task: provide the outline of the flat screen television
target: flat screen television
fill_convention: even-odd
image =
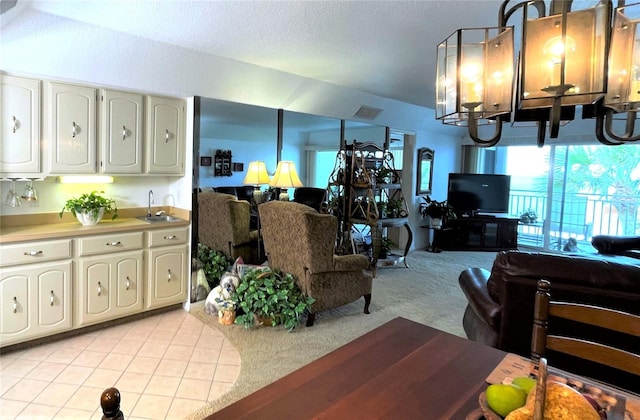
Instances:
[[[458,214],[476,215],[478,213],[508,213],[509,209],[510,175],[488,174],[450,173],[448,181],[448,189],[447,200],[449,205],[453,207],[454,211]]]

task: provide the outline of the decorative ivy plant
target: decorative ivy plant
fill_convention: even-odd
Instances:
[[[58,216],[62,217],[65,210],[70,211],[75,217],[77,213],[91,213],[94,218],[97,218],[101,209],[104,209],[104,214],[112,213],[112,220],[118,217],[118,211],[115,200],[101,196],[105,191],[92,191],[94,192],[82,194],[79,198],[68,199]]]
[[[268,319],[272,326],[283,324],[288,331],[292,331],[300,321],[301,317],[315,301],[315,299],[305,296],[295,282],[293,275],[272,270],[266,267],[247,271],[242,278],[239,286],[232,295],[232,299],[243,313],[236,317],[235,323],[243,325],[247,328],[254,326],[257,319]]]
[[[202,264],[207,281],[212,289],[218,285],[223,274],[228,271],[233,262],[233,261],[222,252],[215,250],[204,244],[198,242],[197,254],[197,258]]]

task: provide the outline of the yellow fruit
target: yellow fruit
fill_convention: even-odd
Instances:
[[[504,417],[511,412],[525,405],[527,394],[520,388],[514,385],[498,384],[492,384],[487,387],[486,394],[487,405],[494,411],[501,416]]]
[[[599,420],[600,416],[590,403],[576,390],[564,384],[548,381],[546,387],[544,417],[545,420],[561,419],[566,420]],[[526,399],[526,405],[511,412],[505,418],[505,420],[531,420],[533,416],[536,389],[534,387]]]
[[[524,390],[527,394],[529,393],[531,389],[535,388],[536,384],[536,380],[532,378],[523,376],[521,377],[517,377],[513,379],[512,384],[519,387]]]

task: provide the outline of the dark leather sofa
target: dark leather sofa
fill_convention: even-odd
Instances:
[[[464,270],[459,277],[459,284],[468,301],[463,318],[463,327],[468,338],[506,351],[530,357],[534,299],[537,281],[544,278],[551,282],[551,296],[559,299],[605,306],[640,315],[640,259],[617,255],[609,256],[595,254],[590,256],[512,251],[502,251],[496,255],[491,271],[475,267]],[[614,370],[559,354],[550,353],[548,357],[552,366],[613,384],[640,393],[640,378],[627,373]],[[636,352],[640,351],[640,339],[624,338],[592,328],[583,332],[592,337]],[[579,324],[552,319],[550,323],[550,331],[577,331]]]

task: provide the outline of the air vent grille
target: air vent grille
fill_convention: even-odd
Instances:
[[[374,120],[383,110],[381,109],[370,107],[363,105],[362,105],[354,115],[354,117],[370,120]]]

